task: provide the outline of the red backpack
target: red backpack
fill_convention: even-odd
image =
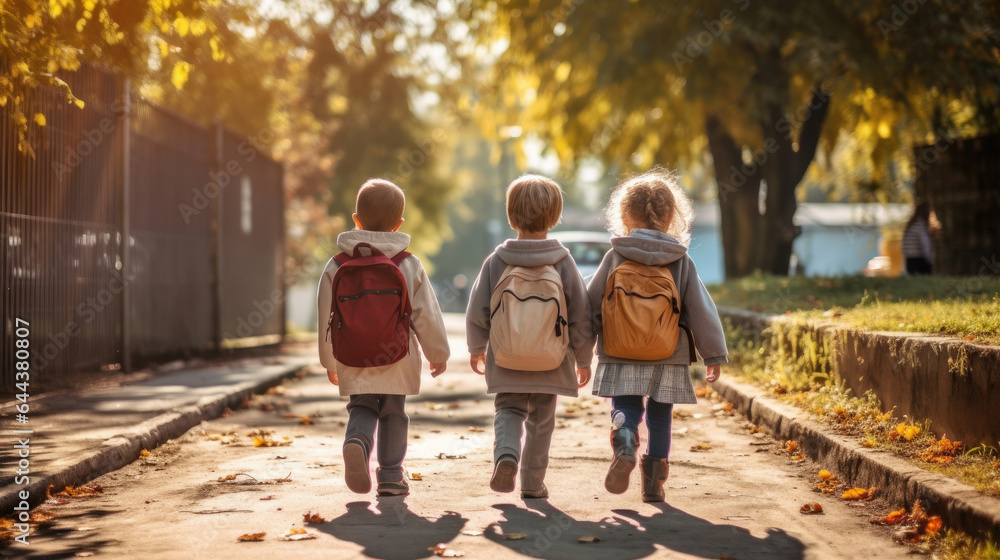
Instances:
[[[332,299],[326,339],[332,343],[334,357],[342,364],[354,367],[372,367],[385,366],[399,361],[408,354],[411,323],[411,306],[407,286],[398,265],[411,254],[404,251],[390,259],[369,244],[359,243],[351,255],[342,252],[334,257],[339,265],[332,281]],[[369,256],[362,254],[361,248],[368,248]]]

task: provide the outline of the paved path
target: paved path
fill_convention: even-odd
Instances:
[[[876,503],[854,505],[811,491],[819,465],[792,462],[779,444],[751,433],[743,419],[712,408],[720,404],[709,399],[678,408],[666,505],[642,504],[635,482],[625,496],[608,495],[602,484],[608,453],[608,404],[595,398],[560,399],[559,424],[554,436],[547,484],[553,496],[548,500],[521,500],[519,495],[490,492],[493,400],[484,393],[484,382],[463,365],[463,346],[458,344],[447,374],[435,381],[425,373],[422,395],[408,399],[411,444],[405,466],[415,478],[409,497],[389,498],[353,494],[344,486],[340,450],[346,417],[345,405],[319,368],[226,417],[207,422],[124,468],[94,480],[104,488],[99,496],[46,505],[34,511],[53,518],[37,528],[29,547],[18,545],[0,553],[23,558],[62,558],[84,553],[111,558],[371,558],[404,559],[430,557],[429,547],[442,543],[470,558],[662,558],[813,559],[908,558],[908,549],[894,545],[887,531],[868,523],[873,514],[886,512]],[[276,447],[253,447],[249,431],[268,430],[273,441],[292,443]],[[303,528],[315,539],[290,542],[281,539],[291,528]],[[798,508],[809,501],[822,503],[824,515],[801,515]],[[263,542],[237,543],[239,535],[266,532]],[[312,512],[328,520],[324,523],[304,526],[303,515]],[[602,542],[582,544],[579,537],[598,536]],[[232,444],[220,442],[229,432],[236,435]],[[700,443],[711,449],[692,451]],[[509,540],[517,532],[526,538]]]

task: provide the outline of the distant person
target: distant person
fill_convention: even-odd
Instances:
[[[915,207],[912,215],[905,226],[902,243],[902,252],[905,259],[906,272],[911,275],[927,275],[932,273],[934,256],[932,248],[930,232],[932,219],[930,205],[926,202],[920,202]]]
[[[690,376],[690,364],[696,360],[695,347],[704,358],[709,383],[718,380],[721,364],[728,361],[723,328],[716,307],[698,275],[694,263],[687,253],[692,218],[691,203],[673,175],[658,169],[626,180],[613,191],[606,212],[609,228],[617,236],[611,239],[612,249],[608,251],[588,287],[597,338],[598,364],[593,387],[593,394],[612,398],[612,461],[604,481],[607,491],[621,495],[628,489],[630,474],[637,462],[639,422],[644,418],[649,432],[646,454],[641,457],[642,497],[643,502],[664,502],[663,486],[668,476],[673,404],[695,404],[697,400]]]
[[[491,490],[512,493],[519,468],[522,498],[544,498],[548,496],[545,479],[558,395],[573,397],[590,381],[594,341],[591,329],[590,304],[583,279],[567,248],[546,234],[561,220],[562,196],[560,187],[550,179],[535,175],[525,175],[515,180],[506,190],[506,210],[509,224],[517,233],[517,239],[506,241],[487,257],[472,288],[466,317],[468,346],[473,370],[486,378],[489,393],[495,394],[495,419],[494,468],[490,483]],[[522,450],[522,434],[526,432]]]
[[[420,386],[421,362],[417,341],[430,364],[432,376],[436,377],[445,371],[450,352],[442,315],[430,281],[418,258],[406,252],[411,237],[398,231],[404,222],[405,195],[399,187],[388,181],[372,178],[359,189],[353,218],[357,229],[338,235],[337,244],[343,252],[330,259],[322,275],[318,289],[319,355],[332,383],[339,386],[341,396],[351,397],[347,407],[349,415],[343,447],[346,485],[355,493],[369,493],[372,486],[369,463],[377,430],[377,491],[382,497],[409,493],[402,466],[407,446],[408,418],[404,410],[405,396],[417,394]]]

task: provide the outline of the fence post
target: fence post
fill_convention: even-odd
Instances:
[[[221,352],[222,333],[221,318],[221,304],[222,268],[221,264],[222,250],[222,202],[223,192],[219,184],[218,194],[210,200],[211,271],[211,302],[213,350],[217,354]],[[209,143],[210,149],[213,153],[211,159],[211,167],[215,177],[219,178],[223,164],[223,124],[217,120],[209,130],[212,137]]]
[[[281,251],[281,259],[279,265],[279,269],[278,286],[281,291],[282,296],[281,303],[280,326],[281,341],[284,342],[287,335],[287,312],[288,288],[286,280],[286,259],[287,255],[285,214],[285,185],[284,162],[281,162],[279,166],[279,240]]]
[[[123,109],[120,125],[122,143],[121,166],[122,170],[121,213],[121,280],[122,284],[120,349],[122,370],[126,373],[131,373],[131,315],[130,248],[131,237],[130,206],[131,177],[130,168],[131,144],[130,140],[131,132],[131,108],[130,79],[126,76],[123,81]]]

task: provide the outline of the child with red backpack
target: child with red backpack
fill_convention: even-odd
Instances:
[[[488,392],[495,394],[495,416],[494,471],[489,485],[496,492],[513,492],[519,468],[522,498],[545,498],[549,493],[544,483],[558,395],[576,397],[578,390],[589,382],[594,340],[591,329],[590,305],[583,279],[568,251],[557,239],[547,239],[547,232],[561,220],[562,196],[560,187],[550,179],[535,175],[525,175],[514,181],[506,191],[506,210],[509,224],[517,233],[517,239],[504,241],[485,261],[471,291],[466,317],[468,346],[473,370],[486,377]],[[522,452],[522,432],[527,432]]]
[[[399,187],[388,181],[372,178],[359,189],[353,218],[357,229],[340,234],[337,243],[342,252],[329,261],[321,277],[318,291],[319,355],[332,383],[339,386],[341,396],[351,397],[347,408],[349,415],[343,447],[346,485],[357,494],[371,491],[369,458],[376,443],[379,466],[376,473],[378,495],[402,495],[409,492],[402,465],[407,445],[408,418],[404,410],[405,396],[417,394],[420,386],[421,359],[416,342],[430,363],[432,377],[436,377],[445,371],[450,352],[442,315],[430,281],[418,258],[406,252],[410,237],[398,231],[403,223],[405,195]]]
[[[607,491],[620,494],[627,490],[631,471],[636,466],[639,442],[638,425],[644,416],[649,433],[646,454],[641,457],[643,502],[663,502],[663,485],[669,473],[672,405],[697,403],[688,367],[696,359],[695,348],[703,355],[709,383],[718,379],[720,365],[728,360],[723,328],[716,307],[698,275],[693,261],[687,253],[693,214],[690,201],[673,175],[658,169],[627,180],[613,191],[606,212],[609,228],[616,236],[588,288],[594,318],[593,327],[598,336],[598,365],[593,386],[593,394],[612,398],[612,461],[604,481]]]

